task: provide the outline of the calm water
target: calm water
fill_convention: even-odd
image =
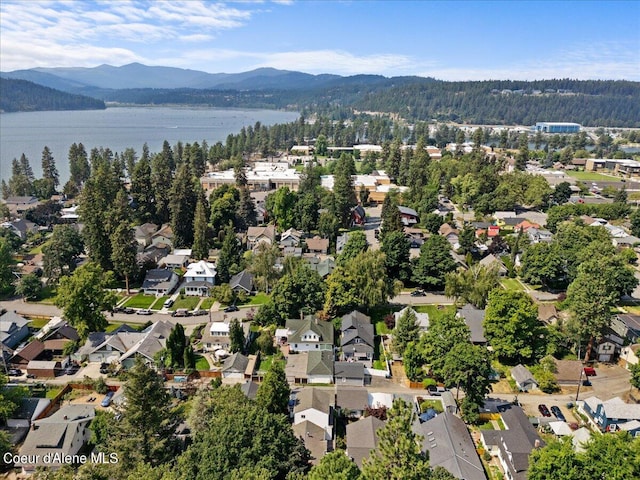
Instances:
[[[2,113],[0,117],[0,178],[7,180],[11,175],[11,161],[25,153],[37,177],[41,176],[41,158],[44,145],[52,151],[60,176],[61,186],[69,179],[68,152],[72,143],[83,143],[88,154],[93,147],[108,147],[114,152],[121,152],[129,147],[134,148],[139,156],[146,141],[152,153],[161,151],[165,139],[172,145],[180,141],[187,143],[207,141],[210,146],[220,140],[224,142],[229,134],[238,133],[243,126],[252,126],[258,121],[265,125],[291,122],[298,117],[298,113],[266,110],[232,110],[200,108],[160,107],[113,107],[105,110]]]

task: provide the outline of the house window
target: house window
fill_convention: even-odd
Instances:
[[[300,418],[304,419],[307,417],[303,414],[299,416],[301,417]]]
[[[315,347],[317,349],[320,347],[316,344]]]

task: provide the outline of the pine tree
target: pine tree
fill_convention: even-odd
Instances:
[[[270,369],[265,376],[264,380],[260,386],[256,395],[256,402],[265,408],[269,413],[282,414],[287,415],[290,395],[291,391],[282,364],[278,361],[274,361]]]
[[[351,155],[343,154],[338,161],[335,169],[333,193],[334,195],[334,206],[336,216],[339,220],[340,225],[345,228],[349,228],[350,222],[351,210],[357,203],[353,183],[352,175],[356,174],[355,164]]]
[[[208,230],[207,214],[208,210],[206,199],[203,190],[199,189],[194,219],[194,239],[192,253],[192,258],[198,260],[207,259],[209,254],[209,244],[207,236]]]
[[[184,352],[187,345],[187,342],[182,324],[177,323],[172,329],[166,342],[166,348],[169,354],[170,360],[170,365],[175,368],[180,368],[184,366]]]
[[[220,283],[227,283],[232,275],[238,272],[241,259],[241,255],[240,246],[235,234],[235,232],[232,224],[228,224],[224,231],[224,237],[217,264],[217,278]]]
[[[127,294],[129,294],[129,284],[130,278],[136,274],[138,270],[138,265],[136,259],[138,245],[135,239],[134,232],[129,223],[121,223],[111,235],[111,243],[112,247],[111,258],[115,271],[124,277]]]
[[[153,197],[155,201],[155,219],[160,225],[168,222],[170,218],[169,204],[170,200],[170,194],[172,182],[172,160],[166,155],[156,154],[151,163],[151,185],[153,192]]]
[[[238,352],[243,353],[245,341],[244,331],[238,319],[234,318],[231,322],[229,327],[230,347],[230,351],[234,353]]]
[[[254,201],[250,194],[249,190],[245,187],[240,189],[240,197],[237,216],[238,222],[244,231],[250,226],[256,226],[256,214]]]
[[[171,222],[174,238],[174,246],[179,247],[191,247],[194,239],[194,216],[197,200],[197,195],[195,191],[193,174],[189,164],[184,161],[178,169],[172,185],[170,196],[170,204]]]
[[[55,194],[56,188],[59,184],[59,175],[55,163],[54,159],[49,148],[45,145],[42,155],[42,178],[47,182],[50,193],[49,197],[54,194]]]
[[[154,222],[157,215],[154,196],[154,191],[151,187],[152,181],[150,162],[148,156],[143,154],[141,158],[135,165],[131,174],[131,183],[130,192],[135,208],[135,217],[141,223]]]
[[[77,144],[75,143],[71,145],[68,156],[71,180],[76,186],[80,187],[90,176],[90,167],[88,161],[87,153],[83,144],[81,143]]]

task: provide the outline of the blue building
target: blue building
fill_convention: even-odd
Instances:
[[[625,430],[630,432],[632,436],[640,436],[640,405],[636,404],[628,404],[618,397],[603,401],[596,397],[591,397],[584,400],[582,409],[587,415],[592,423],[603,432],[608,431],[612,431]]]
[[[534,128],[538,132],[554,134],[567,134],[576,133],[580,132],[581,127],[579,124],[575,123],[549,122],[537,122]]]

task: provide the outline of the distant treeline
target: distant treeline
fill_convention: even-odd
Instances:
[[[576,122],[585,126],[624,127],[640,127],[640,83],[627,81],[597,81],[551,80],[528,82],[502,81],[448,82],[412,77],[387,78],[368,76],[356,76],[332,81],[330,85],[306,90],[262,90],[258,91],[175,89],[134,89],[103,91],[92,93],[107,101],[140,104],[168,104],[205,105],[217,107],[294,109],[307,113],[321,113],[337,118],[348,118],[353,109],[394,113],[410,121],[428,121],[432,119],[473,124],[514,124],[531,125],[538,121],[557,121]]]
[[[36,84],[28,81],[2,78],[0,78],[0,110],[6,112],[29,111],[62,110],[78,110],[105,109],[106,107],[102,100],[81,95],[71,94]]]

